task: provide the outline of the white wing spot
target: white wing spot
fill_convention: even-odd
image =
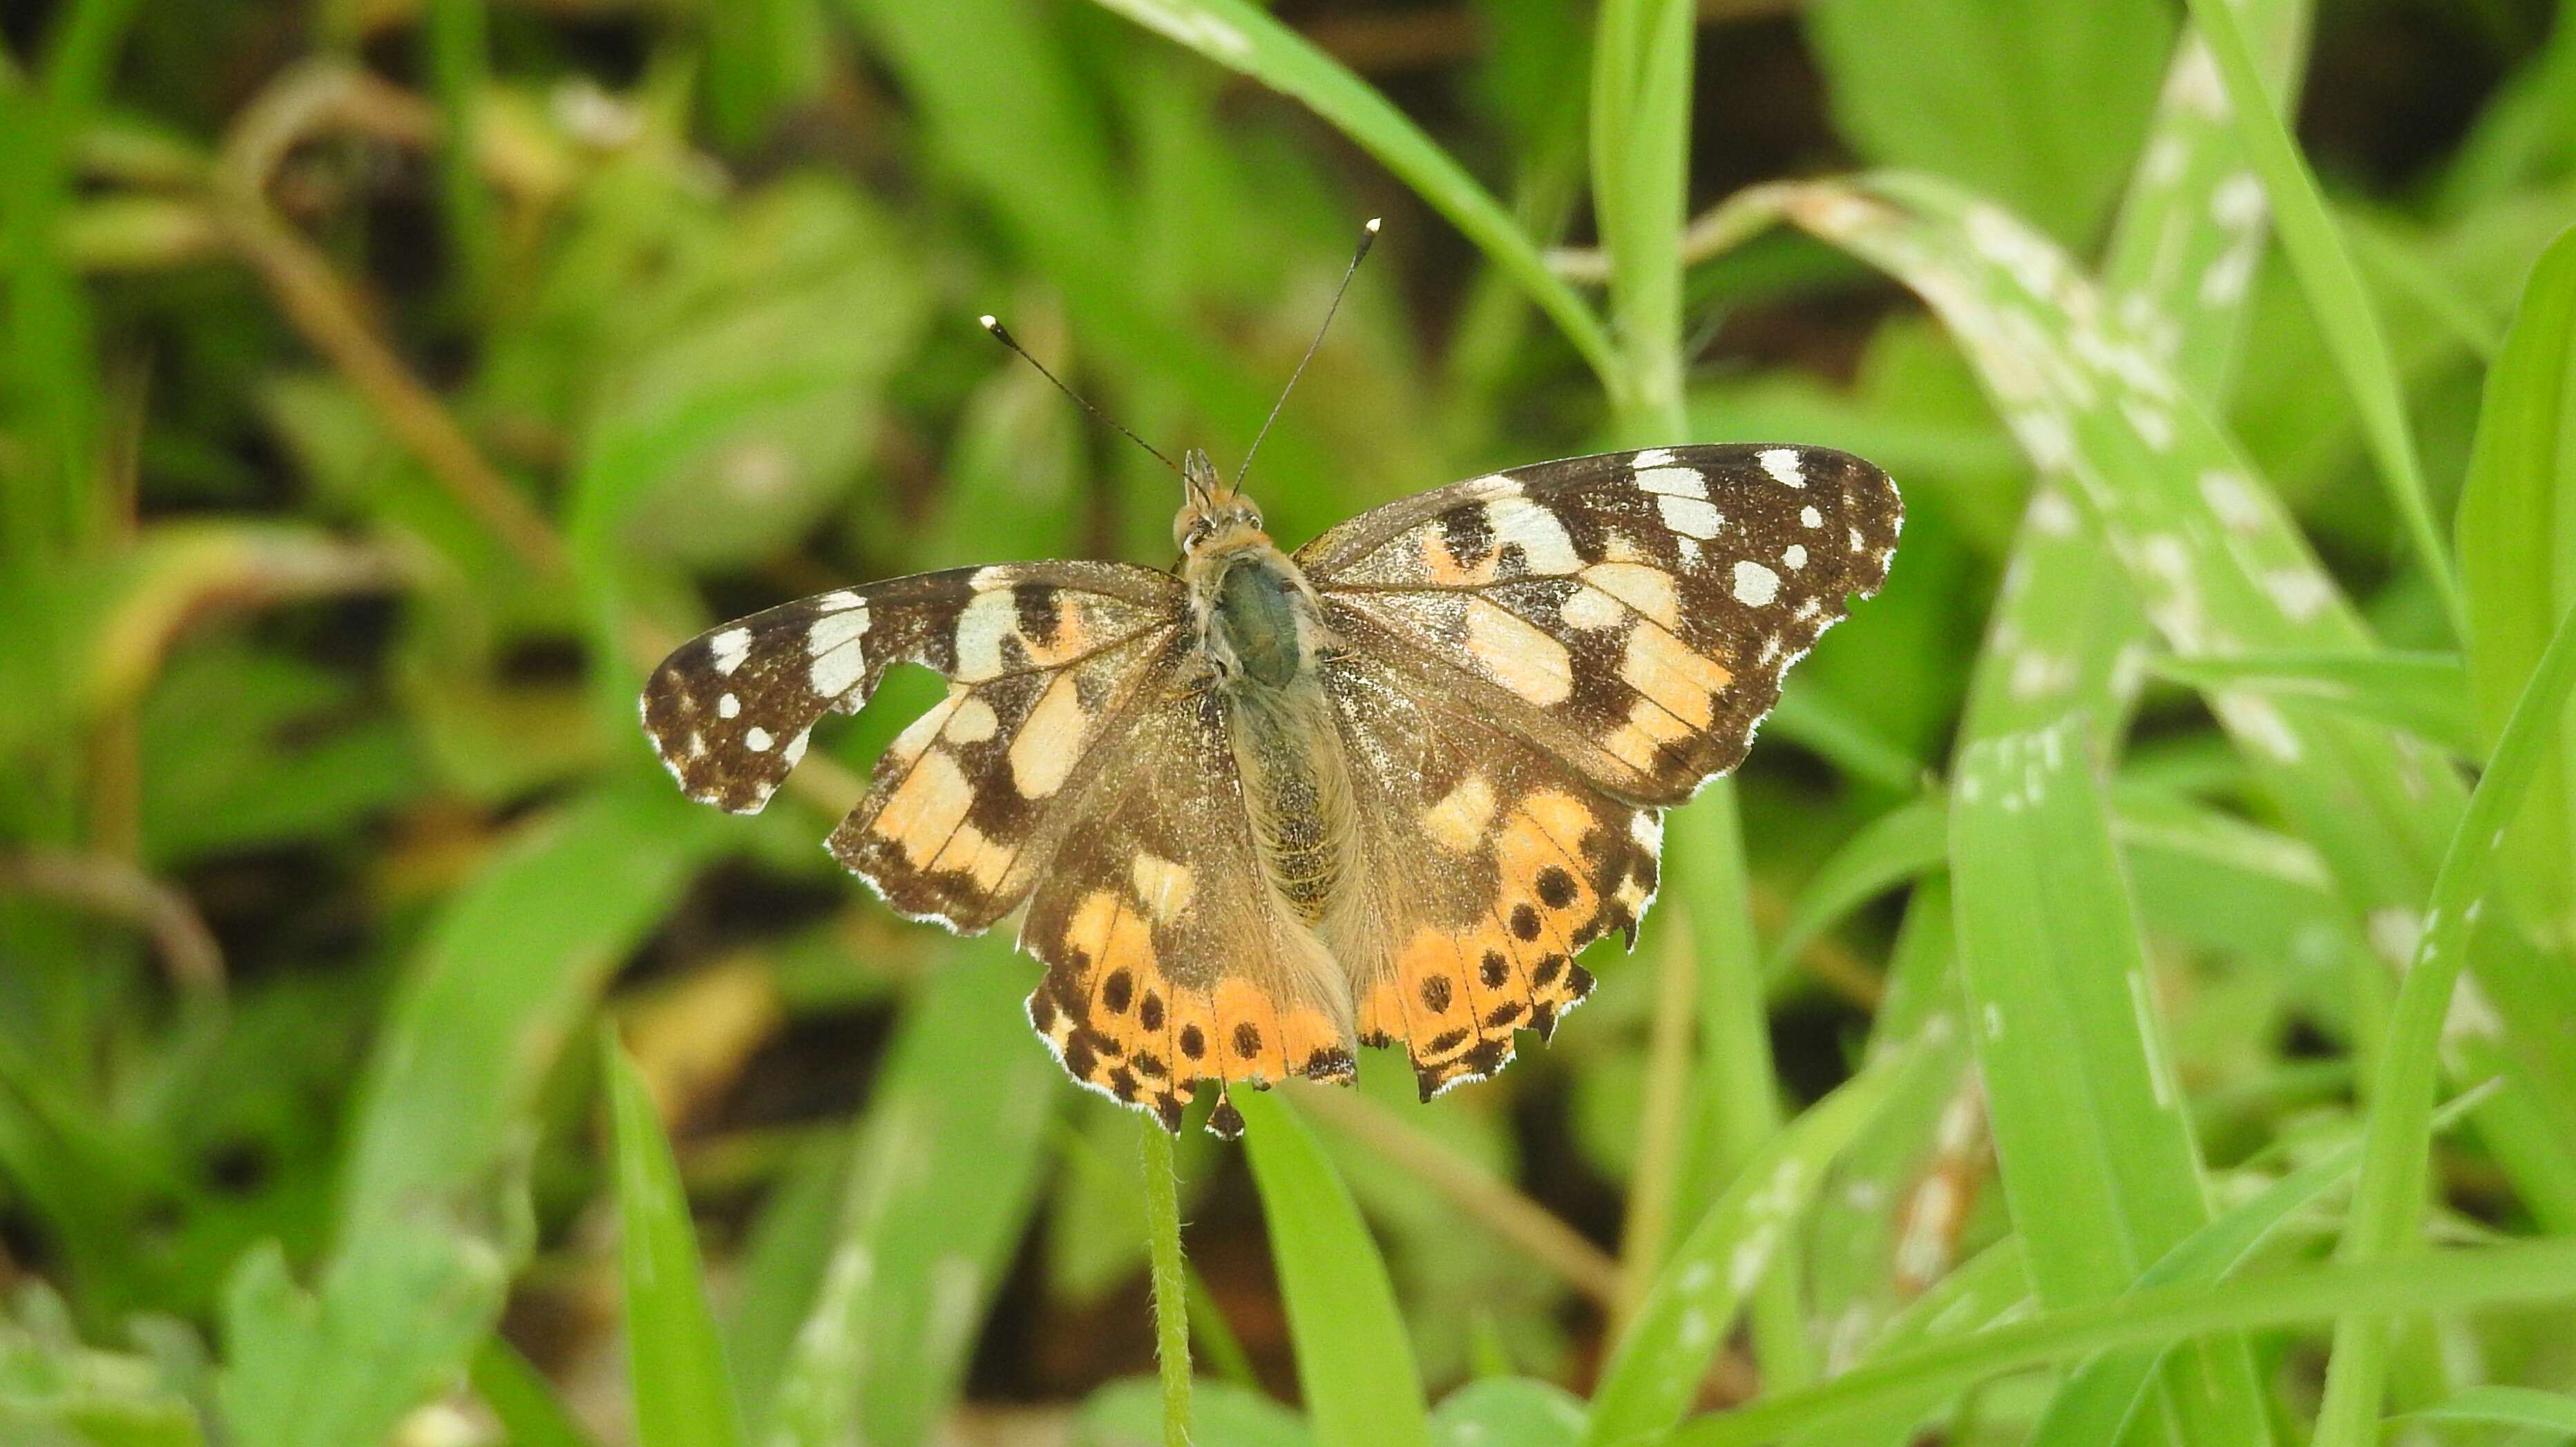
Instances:
[[[1566,599],[1560,610],[1560,616],[1569,627],[1588,631],[1600,630],[1617,624],[1625,615],[1625,610],[1617,600],[1600,590],[1588,586],[1579,588]]]
[[[1132,864],[1131,875],[1136,894],[1148,914],[1159,923],[1168,924],[1188,908],[1194,895],[1195,875],[1189,866],[1141,851]]]
[[[709,640],[712,665],[718,674],[729,677],[740,668],[747,656],[752,635],[747,628],[735,627],[713,635]]]
[[[1563,523],[1548,509],[1521,497],[1495,499],[1484,506],[1485,520],[1496,546],[1517,544],[1531,573],[1543,576],[1561,576],[1579,571],[1583,564]]]
[[[1708,496],[1706,477],[1700,470],[1688,467],[1668,466],[1652,468],[1640,467],[1634,474],[1634,486],[1648,493],[1706,500]]]
[[[1723,515],[1707,501],[1665,493],[1656,495],[1659,513],[1664,524],[1674,532],[1686,538],[1713,539],[1725,521]]]
[[[1777,595],[1780,583],[1779,575],[1764,565],[1743,559],[1735,564],[1732,577],[1733,595],[1738,602],[1750,607],[1764,607],[1773,602]]]
[[[1811,504],[1801,509],[1800,520],[1803,526],[1812,529],[1822,527],[1823,517],[1819,510]]]
[[[1759,463],[1768,474],[1782,485],[1793,488],[1804,488],[1806,480],[1800,465],[1799,455],[1794,449],[1775,448],[1762,451],[1758,456]]]
[[[1642,450],[1633,455],[1631,462],[1632,468],[1641,472],[1648,469],[1660,467],[1673,461],[1675,454],[1669,449],[1656,448]]]
[[[1808,558],[1807,550],[1800,544],[1791,544],[1783,551],[1782,561],[1786,567],[1792,570],[1802,569],[1806,565]]]
[[[750,750],[757,753],[764,753],[770,750],[775,741],[772,735],[764,728],[754,725],[744,735],[745,746]]]
[[[866,672],[865,649],[859,640],[870,630],[871,617],[863,601],[852,607],[822,615],[808,629],[807,645],[810,656],[809,683],[815,695],[835,699],[847,693],[864,679]]]
[[[730,691],[719,697],[717,709],[720,718],[729,720],[737,717],[741,711],[741,703],[739,697]]]
[[[806,751],[810,740],[810,730],[798,734],[790,740],[782,751],[782,759],[791,768],[800,762]]]

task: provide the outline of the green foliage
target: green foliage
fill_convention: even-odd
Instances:
[[[2327,6],[2316,46],[2306,0],[1815,0],[1789,19],[1669,0],[1267,7],[1248,0],[685,0],[668,6],[75,1],[13,31],[0,73],[0,1119],[0,1441],[46,1447],[931,1443],[1003,1401],[1088,1445],[2044,1444],[2550,1440],[2576,1434],[2576,625],[2576,8]],[[1670,817],[1662,900],[1633,959],[1596,947],[1594,1000],[1499,1080],[1417,1107],[1399,1060],[1370,1050],[1348,1095],[1243,1091],[1244,1147],[1163,1136],[1068,1086],[1024,1024],[1032,969],[1007,946],[898,926],[813,847],[935,681],[900,673],[762,819],[729,819],[676,798],[633,727],[633,687],[662,648],[713,619],[848,580],[1031,555],[1167,560],[1172,483],[967,324],[986,310],[1157,446],[1241,451],[1299,353],[1363,218],[1386,233],[1253,480],[1283,539],[1454,476],[1610,444],[1774,437],[1850,447],[1891,467],[1910,507],[1893,581],[1803,666],[1748,768]],[[2459,138],[2370,136],[2400,83],[2464,119]]]

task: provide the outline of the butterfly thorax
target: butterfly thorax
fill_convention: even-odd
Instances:
[[[1243,785],[1247,808],[1270,881],[1295,914],[1310,926],[1324,918],[1347,862],[1351,784],[1322,670],[1329,637],[1314,590],[1294,561],[1270,542],[1248,501],[1230,493],[1212,497],[1197,491],[1176,526],[1185,550],[1183,570],[1212,705],[1221,711]]]

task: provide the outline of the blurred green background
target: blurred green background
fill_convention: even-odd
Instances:
[[[816,847],[877,750],[938,688],[906,670],[755,820],[683,803],[634,726],[633,690],[662,649],[716,620],[847,582],[977,562],[1084,555],[1166,565],[1175,483],[979,332],[983,311],[1149,440],[1237,459],[1307,341],[1366,216],[1387,227],[1251,480],[1283,540],[1473,472],[1625,444],[1781,439],[1850,447],[1897,475],[1910,512],[1892,583],[1806,661],[1741,778],[1675,815],[1664,905],[1551,1047],[1426,1108],[1400,1060],[1368,1051],[1357,1091],[1256,1104],[1250,1155],[1188,1133],[1177,1150],[1196,1402],[1202,1443],[1575,1443],[1698,1441],[2368,1442],[2386,1412],[2452,1440],[2565,1440],[2576,1376],[2576,1213],[2575,744],[2542,684],[2516,744],[2505,726],[2576,588],[2567,365],[2576,218],[2576,6],[2527,0],[1466,0],[95,0],[7,7],[0,40],[0,1444],[1120,1443],[1160,1440],[1138,1120],[1064,1082],[1020,1014],[1033,963],[892,918]],[[2172,1305],[2135,1339],[2081,1334],[2144,1274]],[[2039,1343],[1942,1366],[1939,1343],[2039,1314]],[[2294,152],[2245,85],[2297,91]]]

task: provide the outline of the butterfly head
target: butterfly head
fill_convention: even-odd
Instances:
[[[1183,469],[1185,500],[1174,521],[1174,539],[1185,558],[1195,558],[1269,542],[1259,509],[1249,497],[1224,480],[1203,450],[1192,448],[1184,454]]]

